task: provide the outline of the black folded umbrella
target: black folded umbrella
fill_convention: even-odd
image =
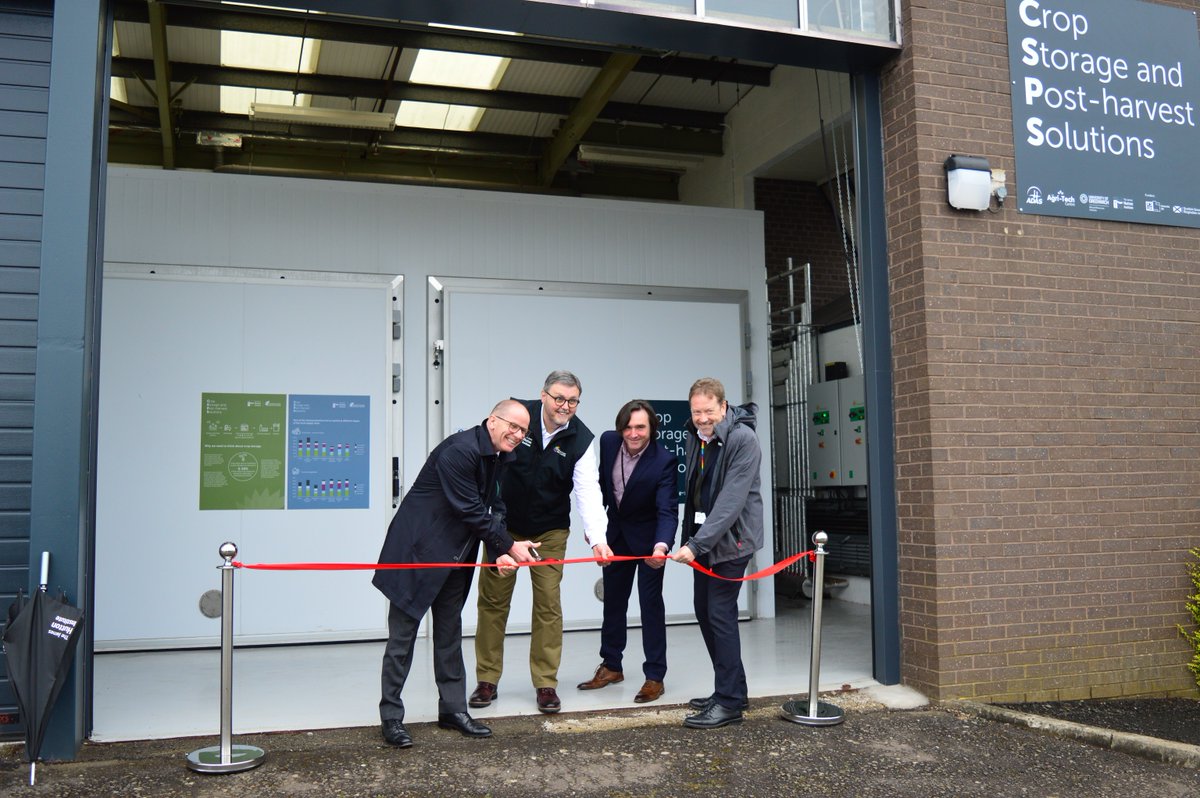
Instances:
[[[61,590],[57,598],[46,594],[44,585],[28,599],[20,592],[8,610],[8,621],[3,636],[3,645],[10,679],[25,728],[26,756],[31,765],[30,784],[34,784],[36,764],[52,708],[62,688],[82,627],[83,612],[67,603]]]

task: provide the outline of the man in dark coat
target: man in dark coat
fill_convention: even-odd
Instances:
[[[433,450],[390,524],[380,556],[379,563],[476,563],[479,541],[485,544],[500,573],[513,574],[517,563],[536,560],[536,542],[515,542],[506,531],[505,510],[499,488],[505,467],[528,430],[529,414],[519,402],[507,400],[500,402],[482,424],[449,436]],[[403,726],[404,708],[401,693],[412,664],[415,639],[422,617],[432,608],[435,681],[439,689],[438,725],[474,738],[491,736],[491,730],[467,714],[465,670],[461,649],[462,637],[461,613],[472,579],[474,568],[377,569],[372,583],[389,599],[389,636],[383,659],[380,710],[384,740],[399,747],[411,747],[413,738]]]
[[[603,615],[600,652],[601,662],[592,679],[577,686],[581,690],[598,689],[624,680],[622,659],[627,640],[628,605],[635,577],[638,584],[645,681],[633,700],[638,704],[656,700],[663,694],[667,647],[662,569],[674,541],[678,524],[677,457],[657,441],[658,418],[649,402],[635,398],[618,411],[615,430],[605,431],[600,438],[599,483],[608,518],[607,541],[615,556],[654,556],[658,559],[612,562],[603,569]]]

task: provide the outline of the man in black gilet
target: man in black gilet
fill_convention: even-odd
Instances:
[[[561,560],[566,554],[572,495],[583,522],[585,539],[593,548],[593,554],[603,560],[613,555],[606,541],[607,516],[602,503],[593,433],[575,415],[582,389],[578,377],[567,371],[553,371],[547,376],[539,400],[523,401],[531,419],[529,433],[515,452],[516,460],[505,473],[501,492],[507,507],[508,532],[514,540],[540,543],[538,554],[544,559]],[[556,691],[558,670],[561,661],[563,621],[560,590],[563,565],[537,565],[528,568],[533,592],[529,667],[538,709],[545,713],[558,712],[562,706]],[[497,687],[503,668],[504,639],[515,581],[483,569],[479,579],[478,624],[475,640],[478,684],[468,703],[472,707],[485,707],[497,698]]]

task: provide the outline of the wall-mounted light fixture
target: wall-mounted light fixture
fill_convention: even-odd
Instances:
[[[947,178],[948,201],[952,208],[967,210],[985,210],[989,208],[992,191],[992,175],[987,159],[982,157],[959,155],[952,155],[944,162]]]

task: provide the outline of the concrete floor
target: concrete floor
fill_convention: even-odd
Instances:
[[[382,642],[236,648],[233,660],[233,734],[376,725]],[[108,742],[219,734],[220,689],[219,653],[216,649],[133,653],[98,653],[95,658],[93,741]],[[743,654],[751,697],[807,694],[809,685],[810,611],[808,602],[781,602],[778,617],[744,622],[741,627]],[[823,605],[820,690],[872,685],[870,607],[860,604],[828,599]],[[599,631],[576,631],[565,634],[559,689],[564,712],[594,711],[636,706],[632,700],[642,682],[640,634],[632,629],[626,655],[626,682],[594,691],[578,691],[574,685],[591,677],[598,663]],[[661,705],[675,704],[712,692],[712,669],[696,624],[668,628],[668,671]],[[478,718],[538,714],[527,668],[529,636],[511,634],[506,645],[506,674],[500,684],[500,699],[489,708],[471,711]],[[406,722],[436,721],[437,694],[433,682],[429,640],[421,639],[405,692]],[[471,639],[463,644],[470,690],[473,686],[474,654]]]

